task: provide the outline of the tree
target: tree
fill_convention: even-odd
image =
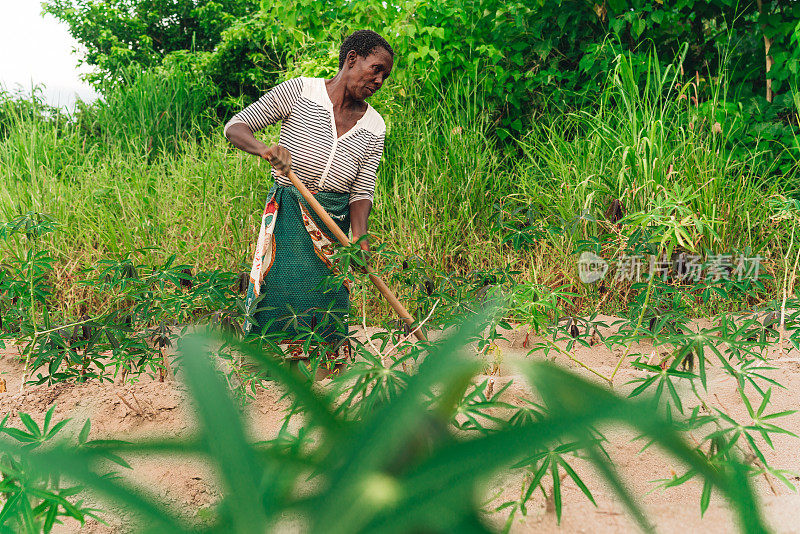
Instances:
[[[170,53],[178,51],[212,51],[220,40],[222,32],[237,20],[258,10],[259,1],[255,0],[46,0],[43,4],[43,11],[66,23],[70,29],[70,33],[85,47],[85,54],[81,62],[98,67],[96,73],[87,76],[90,82],[98,83],[115,76],[121,67],[127,67],[133,63],[148,67],[159,64]]]

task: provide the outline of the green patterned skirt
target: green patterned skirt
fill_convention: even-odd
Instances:
[[[331,256],[334,251],[335,239],[295,188],[275,184],[271,189],[264,211],[247,293],[245,332],[248,336],[261,336],[288,347],[288,357],[302,358],[322,348],[328,359],[339,360],[349,357],[349,344],[347,340],[347,319],[349,311],[349,290],[345,283],[330,280],[336,268]],[[314,196],[343,231],[347,234],[350,224],[348,193],[318,192]]]

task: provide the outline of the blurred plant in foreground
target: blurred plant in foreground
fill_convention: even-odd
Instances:
[[[199,433],[191,439],[163,439],[125,443],[98,444],[89,450],[63,446],[31,451],[0,441],[0,451],[21,456],[41,476],[65,476],[135,512],[141,532],[184,532],[196,529],[166,509],[166,505],[121,481],[99,475],[94,469],[101,457],[126,452],[141,454],[201,454],[215,467],[224,494],[204,532],[259,533],[291,524],[310,532],[491,532],[482,519],[478,483],[498,471],[526,459],[533,451],[546,450],[562,442],[581,443],[588,457],[628,509],[643,530],[652,528],[589,431],[596,423],[613,422],[633,427],[717,488],[729,499],[743,532],[765,531],[743,465],[732,459],[712,464],[684,441],[674,427],[645,404],[621,398],[546,362],[523,363],[521,370],[542,401],[539,408],[521,407],[509,421],[499,421],[479,433],[450,432],[449,425],[464,409],[463,399],[476,399],[470,383],[480,363],[463,355],[465,345],[482,331],[490,317],[482,312],[468,321],[454,334],[431,346],[417,373],[409,376],[395,394],[377,402],[358,419],[336,413],[338,389],[315,388],[281,359],[242,343],[238,348],[261,366],[285,389],[304,425],[293,435],[287,423],[273,441],[250,444],[242,420],[212,362],[209,338],[194,336],[184,338],[181,368],[198,413]],[[540,480],[545,470],[572,469],[554,455],[536,473]]]

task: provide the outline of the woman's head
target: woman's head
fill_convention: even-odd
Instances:
[[[368,30],[358,30],[346,38],[340,47],[339,64],[340,73],[344,74],[349,89],[359,99],[366,99],[379,89],[392,70],[393,65],[394,51],[387,41],[375,32]]]

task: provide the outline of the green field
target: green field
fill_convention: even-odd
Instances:
[[[69,112],[46,105],[41,91],[0,90],[0,529],[47,533],[59,518],[68,530],[92,519],[97,502],[111,503],[112,524],[140,531],[263,532],[296,521],[308,532],[517,532],[536,509],[559,525],[580,497],[597,506],[595,494],[622,504],[629,515],[616,528],[665,526],[674,514],[648,517],[638,494],[621,481],[612,455],[650,454],[644,441],[620,442],[619,427],[657,443],[663,455],[644,466],[656,489],[680,487],[700,515],[730,509],[732,525],[746,532],[763,532],[795,494],[793,442],[800,427],[791,411],[800,343],[800,91],[800,2],[495,2],[206,1],[178,2],[47,0],[42,9],[67,25],[94,71],[88,77],[103,97]],[[354,360],[338,375],[315,385],[322,361],[288,364],[274,334],[241,339],[245,311],[239,273],[248,273],[271,177],[268,163],[234,148],[221,134],[226,120],[276,83],[298,76],[334,76],[340,39],[361,26],[381,30],[395,49],[395,72],[371,101],[388,127],[370,223],[372,262],[432,341],[415,343],[360,269],[349,270]],[[178,506],[172,495],[134,491],[108,474],[159,457],[191,456],[216,473],[203,494],[217,496],[202,506]],[[128,410],[93,431],[89,419],[74,429],[51,403],[72,395],[86,406]],[[171,433],[127,440],[119,421],[138,431],[163,423]],[[193,430],[159,416],[193,406]],[[266,441],[254,442],[246,427],[253,415],[270,432]],[[586,280],[586,258],[609,269],[600,280]],[[190,476],[189,490],[202,478],[184,465],[165,479]],[[278,141],[277,124],[256,135],[269,144]],[[265,424],[253,409],[264,405],[279,415]],[[182,400],[158,409],[144,395]],[[336,252],[343,262],[359,262],[353,248]],[[310,352],[320,340],[312,327],[304,339]],[[499,471],[513,480],[485,487]],[[634,260],[641,276],[624,269]]]

